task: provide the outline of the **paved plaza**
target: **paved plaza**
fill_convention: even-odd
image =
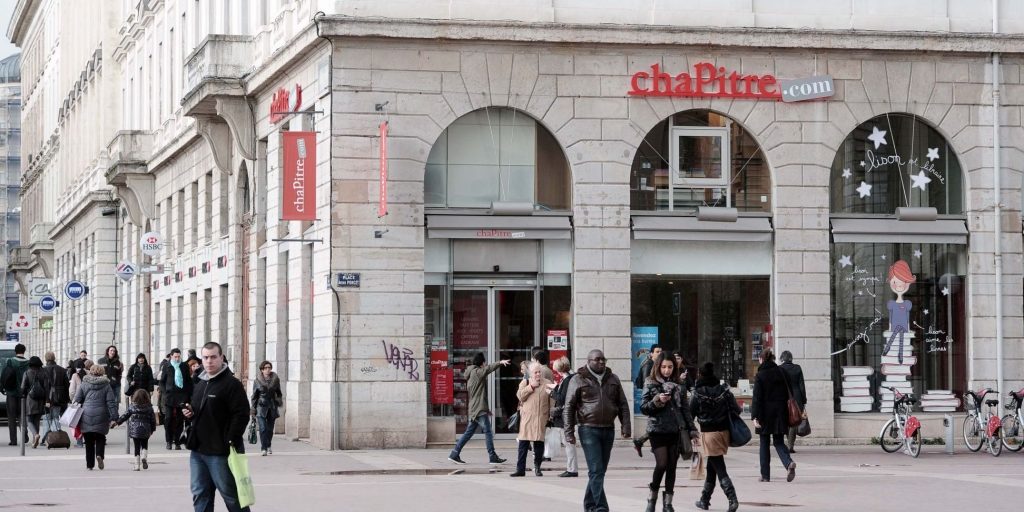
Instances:
[[[257,511],[379,511],[394,510],[436,512],[471,510],[506,511],[579,510],[586,478],[565,479],[555,477],[565,468],[561,456],[545,466],[545,477],[508,478],[508,462],[492,474],[482,444],[470,444],[462,454],[468,465],[456,467],[446,459],[447,449],[329,452],[313,449],[305,443],[277,439],[273,457],[250,456],[250,465],[257,488]],[[827,446],[797,447],[798,475],[795,482],[787,484],[776,457],[772,483],[758,483],[757,445],[732,450],[727,459],[744,510],[877,511],[912,506],[913,510],[954,511],[974,509],[982,502],[989,508],[1012,510],[1020,506],[1024,483],[1024,453],[1004,453],[1000,458],[959,449],[954,456],[945,455],[941,446],[925,446],[919,460],[900,454],[886,454],[874,446]],[[160,431],[154,436],[149,471],[130,472],[130,457],[124,454],[124,429],[112,431],[105,471],[86,471],[82,448],[54,451],[27,449],[27,458],[18,457],[19,447],[0,447],[0,510],[102,510],[106,512],[182,512],[192,510],[188,482],[188,451],[165,452]],[[628,444],[619,444],[614,452],[606,486],[613,511],[642,511],[653,457],[639,458]],[[676,492],[677,510],[690,510],[699,492],[699,482],[688,480],[684,470]],[[498,452],[510,460],[514,455],[513,441],[498,441]],[[712,500],[712,510],[725,510],[726,501],[719,491]],[[225,510],[218,497],[217,510]]]

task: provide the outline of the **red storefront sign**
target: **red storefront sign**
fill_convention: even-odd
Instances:
[[[734,71],[730,73],[725,67],[719,67],[707,62],[700,62],[693,65],[693,75],[685,71],[674,75],[661,69],[660,64],[652,64],[650,71],[640,71],[632,75],[628,94],[632,96],[651,96],[762,99],[780,101],[782,97],[776,77],[769,74],[761,75],[751,74],[743,75]]]
[[[276,124],[293,112],[301,105],[301,96],[302,90],[300,85],[296,84],[291,91],[283,88],[279,88],[272,97],[269,116],[269,121]]]
[[[316,219],[316,132],[294,132],[288,131],[282,133],[283,158],[281,220],[302,220],[311,221]]]
[[[453,389],[454,374],[453,370],[449,368],[432,368],[431,375],[431,403],[436,405],[449,404],[454,404],[454,387]]]
[[[387,213],[387,187],[388,165],[387,147],[388,123],[385,121],[380,124],[380,179],[379,188],[380,192],[378,210],[378,217],[384,217]]]

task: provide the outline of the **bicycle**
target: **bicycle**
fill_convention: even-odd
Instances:
[[[968,415],[965,419],[963,429],[963,436],[968,449],[976,453],[984,445],[993,456],[1000,456],[1003,444],[1000,433],[1001,429],[1001,421],[997,413],[993,412],[999,403],[996,399],[984,400],[985,395],[996,391],[990,388],[986,388],[976,392],[968,390],[964,395],[964,405]],[[988,408],[984,416],[981,415],[982,400]]]
[[[1016,412],[1003,416],[1001,423],[1000,435],[1003,446],[1010,451],[1017,452],[1021,450],[1024,445],[1024,416],[1021,411],[1022,405],[1024,401],[1024,389],[1016,392],[1009,392],[1010,400],[1006,407],[1007,409]]]
[[[911,407],[917,401],[912,395],[900,393],[895,387],[886,387],[894,393],[893,418],[886,422],[879,435],[881,448],[887,453],[893,453],[902,447],[907,454],[915,458],[919,456],[922,443],[921,425],[919,420],[911,414]]]

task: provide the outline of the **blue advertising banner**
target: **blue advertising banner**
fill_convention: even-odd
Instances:
[[[631,355],[632,365],[631,380],[635,380],[640,370],[641,366],[647,358],[652,346],[658,343],[658,326],[634,326],[631,332]],[[642,388],[634,388],[634,414],[640,414],[640,406],[643,390]]]

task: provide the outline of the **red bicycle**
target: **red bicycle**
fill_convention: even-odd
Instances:
[[[985,395],[996,392],[990,388],[985,388],[976,392],[968,390],[964,395],[964,405],[967,412],[963,428],[963,435],[968,449],[974,452],[979,451],[984,444],[989,452],[994,456],[999,456],[1003,446],[1001,438],[1001,420],[997,412],[994,412],[1000,402],[996,399],[984,400]],[[983,415],[981,409],[983,400],[988,409]]]
[[[915,458],[919,456],[922,443],[921,425],[919,420],[911,414],[911,407],[917,401],[912,395],[900,393],[895,387],[887,387],[894,395],[893,417],[884,425],[879,435],[881,448],[888,453],[892,453],[902,447],[907,454]]]

